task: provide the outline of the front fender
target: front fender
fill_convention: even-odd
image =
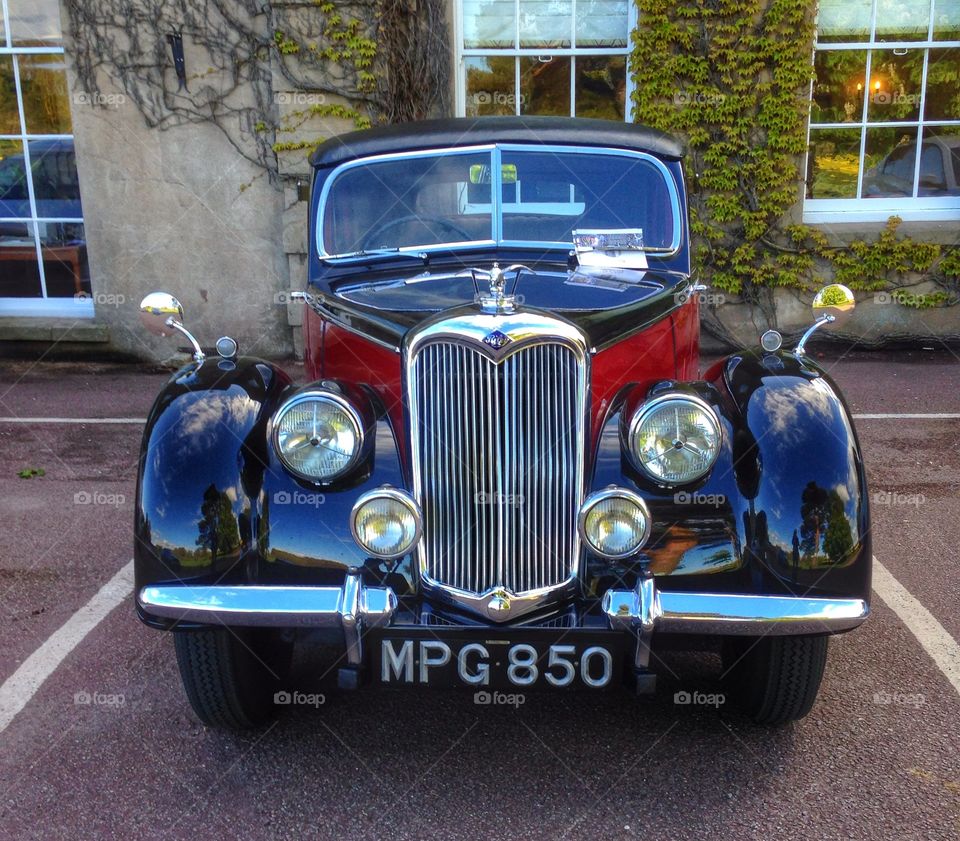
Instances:
[[[367,457],[353,474],[331,487],[314,486],[287,473],[269,446],[272,418],[281,402],[295,390],[289,377],[278,367],[261,360],[243,358],[233,361],[210,359],[188,366],[173,375],[157,398],[148,418],[143,437],[137,487],[134,558],[136,591],[153,584],[192,582],[198,584],[341,584],[349,567],[362,567],[366,577],[398,576],[397,569],[381,570],[364,556],[349,534],[349,514],[360,494],[384,484],[404,487],[396,442],[385,412],[376,403],[376,396],[356,387],[346,387],[369,421],[367,436],[372,443]],[[166,627],[169,623],[146,616],[141,609],[141,619]]]
[[[638,561],[611,569],[597,558],[588,562],[591,589],[602,590],[625,581],[634,583],[642,562],[649,565],[664,589],[719,592],[850,597],[869,599],[871,551],[867,486],[859,444],[845,403],[829,377],[809,360],[786,354],[744,353],[734,355],[711,367],[702,383],[659,383],[647,392],[628,388],[606,420],[596,458],[592,489],[618,483],[634,489],[647,500],[653,521],[651,538]],[[645,398],[665,390],[690,391],[708,402],[719,415],[724,434],[721,452],[709,476],[690,486],[663,489],[634,467],[622,450],[621,424]]]

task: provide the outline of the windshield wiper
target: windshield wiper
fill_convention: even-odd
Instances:
[[[327,263],[356,262],[367,260],[373,258],[414,258],[427,265],[429,261],[429,255],[425,252],[402,251],[398,248],[380,248],[371,250],[364,249],[322,258],[322,262]]]

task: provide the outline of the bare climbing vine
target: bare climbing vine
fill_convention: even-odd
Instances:
[[[242,156],[265,170],[274,179],[278,172],[277,150],[312,147],[322,136],[292,144],[283,142],[284,135],[296,131],[312,116],[345,118],[357,126],[417,119],[447,111],[449,82],[448,36],[444,0],[353,0],[339,3],[242,0],[65,0],[78,84],[92,95],[99,94],[106,77],[119,87],[152,129],[163,130],[188,124],[213,124]],[[185,73],[179,79],[169,36],[177,32],[182,37]],[[280,108],[291,90],[305,96],[306,108]]]

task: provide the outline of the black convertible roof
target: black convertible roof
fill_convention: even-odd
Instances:
[[[347,133],[332,138],[320,144],[310,157],[310,162],[317,167],[333,166],[360,157],[423,149],[478,145],[490,143],[522,143],[556,145],[595,145],[645,151],[666,159],[677,160],[684,156],[684,147],[676,138],[655,129],[635,124],[595,119],[536,116],[455,118],[395,124]]]

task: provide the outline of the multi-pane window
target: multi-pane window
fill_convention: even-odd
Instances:
[[[894,214],[910,219],[960,219],[960,0],[820,0],[819,6],[804,215],[809,221],[850,218],[880,218]]]
[[[626,0],[464,0],[458,3],[458,39],[459,49],[458,112],[466,116],[528,114],[592,117],[623,121],[629,118],[630,82],[626,68],[633,3]]]
[[[91,315],[90,282],[74,149],[58,0],[0,0],[0,314]]]

